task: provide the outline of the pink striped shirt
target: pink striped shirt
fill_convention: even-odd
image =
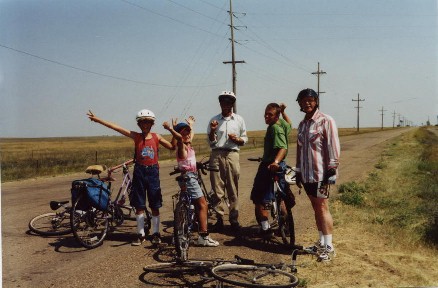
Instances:
[[[298,127],[296,164],[297,172],[301,172],[303,181],[305,183],[313,183],[323,181],[324,173],[331,168],[337,168],[339,164],[340,149],[340,145],[336,123],[332,117],[321,112],[317,109],[311,119],[301,121]]]

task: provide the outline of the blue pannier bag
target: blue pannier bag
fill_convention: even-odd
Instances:
[[[72,182],[72,203],[74,204],[80,192],[88,196],[85,198],[81,198],[85,200],[80,202],[77,206],[77,210],[86,210],[90,205],[95,208],[99,210],[106,211],[108,208],[110,200],[110,191],[107,186],[104,182],[96,178],[86,178],[88,179],[76,180]]]

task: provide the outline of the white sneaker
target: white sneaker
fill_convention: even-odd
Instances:
[[[131,245],[134,246],[138,246],[142,245],[145,240],[145,236],[144,236],[141,234],[137,234],[137,238],[133,241],[132,241]]]
[[[334,248],[328,245],[326,245],[324,249],[320,254],[318,257],[318,261],[326,262],[331,261],[331,260],[336,254]]]
[[[209,235],[203,236],[199,235],[197,242],[197,244],[198,246],[213,247],[219,246],[219,242],[212,239]]]
[[[320,240],[319,240],[312,245],[313,246],[308,246],[303,248],[304,251],[310,254],[321,254],[324,250],[325,248],[323,244],[322,246]]]

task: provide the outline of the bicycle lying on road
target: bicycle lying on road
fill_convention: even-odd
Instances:
[[[70,218],[71,206],[69,205],[70,201],[50,201],[50,207],[54,212],[50,212],[39,215],[35,217],[30,220],[28,226],[31,231],[37,234],[44,236],[58,236],[63,235],[70,234],[72,231],[70,223]]]
[[[194,272],[200,275],[207,282],[216,281],[216,287],[230,287],[223,284],[230,284],[234,286],[245,287],[253,287],[257,288],[266,287],[274,287],[278,288],[289,287],[294,287],[298,285],[298,278],[289,271],[289,266],[283,263],[273,264],[266,264],[256,263],[252,260],[242,258],[236,255],[233,260],[216,259],[212,260],[191,260],[183,262],[174,262],[158,263],[144,266],[143,271],[151,273],[165,273],[177,275],[184,273]]]
[[[277,230],[281,237],[284,244],[289,245],[294,248],[295,245],[295,233],[294,220],[292,212],[292,208],[295,202],[294,197],[289,185],[286,185],[286,191],[283,191],[279,184],[279,178],[282,173],[278,172],[276,173],[272,173],[272,181],[274,192],[275,197],[272,204],[270,208],[272,218],[270,224],[272,228]],[[295,173],[293,168],[287,165],[287,170],[285,171],[287,183],[289,184],[293,184],[295,180]],[[249,161],[254,161],[261,162],[263,158],[248,158]]]
[[[190,176],[183,172],[176,165],[170,175],[181,174],[175,179],[180,184],[180,190],[171,198],[177,201],[174,205],[174,242],[177,254],[177,258],[181,261],[185,261],[188,260],[188,252],[191,239],[191,234],[197,221],[196,216],[195,208],[190,195],[187,190],[186,183],[189,179]],[[207,162],[197,162],[196,164],[198,171],[197,179],[198,183],[203,180],[199,174],[205,172],[205,170],[210,171],[218,171],[218,169],[209,166]],[[206,192],[204,183],[202,182],[201,188],[206,198],[207,202],[216,200],[210,200]]]
[[[87,167],[86,172],[92,175],[91,178],[73,181],[72,186],[72,193],[73,203],[70,215],[70,223],[74,236],[81,245],[89,249],[94,248],[102,244],[110,228],[122,225],[125,220],[135,220],[135,208],[126,204],[126,199],[131,191],[132,181],[128,166],[134,160],[130,160],[108,169],[106,177],[100,179],[100,174],[104,171],[106,167],[102,165],[95,165]],[[122,183],[114,200],[111,200],[111,183],[116,180],[111,175],[122,167],[123,177]],[[151,213],[146,209],[145,218],[145,225],[144,229],[147,235],[151,226]]]

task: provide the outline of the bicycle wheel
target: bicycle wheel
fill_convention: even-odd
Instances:
[[[279,231],[282,238],[283,243],[287,245],[295,245],[295,238],[294,221],[292,213],[291,208],[282,201],[281,206],[279,213]]]
[[[214,278],[221,282],[223,282],[242,287],[254,287],[258,288],[263,287],[275,287],[277,288],[294,287],[298,285],[298,278],[294,275],[285,271],[278,269],[267,267],[252,265],[228,264],[222,264],[212,268],[211,272]]]
[[[213,264],[213,261],[195,261],[189,260],[191,261],[177,262],[168,262],[152,264],[144,266],[143,269],[145,272],[162,273],[180,273],[197,271],[204,270],[210,270]]]
[[[102,244],[105,238],[108,231],[109,227],[108,213],[96,209],[90,206],[85,208],[79,204],[82,198],[87,196],[80,194],[76,200],[72,208],[70,220],[72,230],[75,237],[80,244],[84,247],[90,249],[94,248]]]
[[[190,239],[189,221],[188,208],[186,207],[186,203],[182,201],[178,201],[174,213],[174,235],[175,245],[177,256],[180,261],[186,261],[188,258],[188,254]]]
[[[70,213],[66,210],[57,213],[52,212],[39,215],[30,220],[28,226],[31,231],[40,235],[46,236],[50,236],[65,235],[71,233],[72,231],[70,223]]]

